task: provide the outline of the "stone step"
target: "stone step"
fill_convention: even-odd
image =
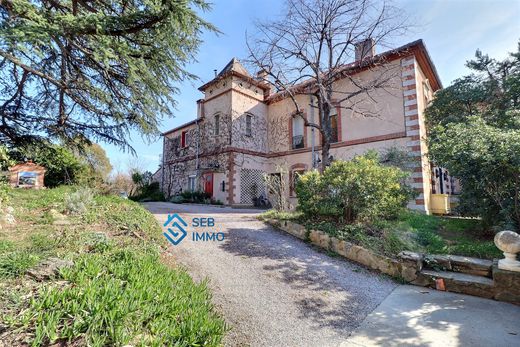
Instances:
[[[469,257],[452,255],[428,255],[424,260],[424,267],[433,270],[445,270],[463,273],[472,275],[488,277],[491,278],[493,262],[489,260]]]
[[[423,269],[420,273],[421,280],[423,284],[433,288],[439,289],[443,286],[436,282],[437,279],[443,279],[445,290],[447,291],[466,294],[488,298],[493,298],[494,294],[494,281],[487,277],[457,272],[445,271],[438,271]]]

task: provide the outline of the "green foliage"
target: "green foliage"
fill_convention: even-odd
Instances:
[[[32,302],[28,313],[22,319],[35,325],[35,335],[33,344],[39,345],[60,340],[72,342],[81,335],[90,346],[125,345],[162,346],[166,345],[189,346],[218,346],[225,331],[224,322],[214,312],[205,282],[195,285],[185,271],[173,271],[160,263],[156,253],[125,249],[112,252],[90,255],[83,255],[76,259],[75,266],[62,271],[62,278],[72,284],[64,287],[45,287]]]
[[[205,204],[220,205],[224,204],[219,200],[215,200],[210,194],[203,191],[184,191],[177,195],[172,197],[169,201],[176,203],[192,203]]]
[[[9,251],[4,251],[0,253],[0,279],[3,278],[17,277],[25,273],[29,269],[33,267],[37,264],[40,259],[39,256],[34,254],[28,250],[13,250]]]
[[[321,174],[314,171],[309,172],[300,177],[295,188],[298,199],[298,208],[308,217],[314,216],[331,217],[338,219],[345,223],[374,221],[379,218],[387,219],[396,217],[410,199],[414,196],[411,188],[405,184],[405,180],[409,175],[395,166],[384,166],[380,164],[376,153],[371,152],[357,157],[350,161],[336,161]]]
[[[334,237],[362,246],[375,252],[393,257],[405,250],[433,254],[451,254],[490,259],[501,257],[501,253],[494,244],[493,239],[494,234],[481,229],[482,225],[479,220],[466,218],[445,218],[406,210],[400,213],[396,220],[377,220],[371,223],[362,223],[344,224],[329,218],[320,219],[316,216],[307,217],[298,211],[288,212],[282,212],[274,210],[270,210],[261,214],[259,218],[265,220],[288,220],[305,225],[308,230],[320,230]]]
[[[164,193],[160,190],[160,186],[159,182],[153,182],[145,184],[138,187],[136,194],[130,196],[130,199],[137,201],[165,201]]]
[[[477,51],[476,59],[467,63],[473,74],[455,81],[453,85],[437,93],[436,97],[426,113],[429,131],[429,151],[433,161],[438,165],[447,168],[450,173],[461,180],[462,193],[458,210],[463,214],[482,217],[486,225],[494,225],[500,228],[509,228],[520,230],[520,51],[520,43],[519,50],[503,61],[497,61]]]
[[[42,136],[62,141],[87,143],[94,138],[123,147],[129,147],[127,139],[131,129],[145,135],[157,135],[160,116],[172,114],[177,82],[195,78],[184,67],[194,60],[204,30],[215,31],[214,27],[200,18],[198,14],[210,8],[204,0],[147,0],[125,1],[121,0],[68,2],[48,0],[12,0],[0,2],[0,86],[0,96],[3,125],[0,129],[0,142],[16,144]]]
[[[21,222],[14,232],[0,234],[0,279],[9,279],[2,283],[0,299],[1,317],[3,328],[27,337],[27,342],[35,346],[58,344],[85,344],[91,346],[125,345],[144,346],[219,346],[226,329],[225,324],[213,308],[210,295],[205,283],[195,284],[184,269],[167,267],[161,263],[160,248],[165,242],[155,217],[137,203],[114,196],[94,196],[95,203],[88,205],[86,214],[73,217],[74,226],[36,226],[33,221],[39,219],[50,209],[65,210],[65,197],[74,191],[73,187],[63,186],[55,189],[37,190],[14,190],[10,193],[22,213],[19,217]],[[73,260],[74,266],[62,270],[56,278],[36,283],[28,280],[11,280],[24,274],[49,256]],[[17,235],[14,241],[5,238]],[[26,285],[28,290],[19,290]],[[14,300],[11,296],[20,293]]]
[[[112,170],[112,166],[108,157],[107,156],[105,151],[100,145],[93,143],[93,144],[81,147],[76,151],[76,155],[82,163],[86,165],[88,171],[86,174],[88,183],[94,184],[100,182],[107,182],[108,177]]]
[[[88,167],[70,150],[62,146],[45,142],[34,142],[30,144],[13,148],[10,153],[11,157],[20,162],[30,160],[42,166],[47,170],[44,177],[45,185],[49,187],[56,187],[62,184],[74,184],[84,179],[88,174]]]
[[[68,213],[73,214],[83,214],[87,212],[88,208],[93,202],[94,195],[93,191],[89,188],[85,187],[79,187],[76,191],[65,196],[65,208]]]
[[[0,208],[4,207],[9,201],[9,194],[10,188],[8,184],[4,182],[0,181]]]
[[[2,171],[7,170],[10,166],[14,165],[14,161],[11,158],[9,154],[8,148],[6,146],[0,145],[0,171]]]
[[[288,220],[301,220],[302,216],[302,212],[290,211],[279,211],[275,209],[271,209],[269,210],[264,212],[258,217],[261,219],[269,219]]]

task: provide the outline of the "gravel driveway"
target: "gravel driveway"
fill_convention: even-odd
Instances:
[[[191,238],[191,231],[204,231],[199,228],[188,227],[188,235],[179,245],[169,247],[177,262],[184,265],[196,281],[207,278],[218,310],[223,314],[231,329],[224,340],[227,346],[339,346],[362,321],[397,286],[393,281],[345,260],[331,256],[289,235],[279,231],[254,218],[258,211],[154,202],[145,204],[162,225],[166,220],[167,214],[176,212],[189,223],[193,217],[214,217],[216,226],[207,230],[225,232],[225,241],[194,242]]]

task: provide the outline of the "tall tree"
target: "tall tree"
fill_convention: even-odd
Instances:
[[[87,142],[96,139],[130,149],[127,139],[129,130],[135,129],[146,136],[156,134],[161,117],[171,115],[174,104],[173,96],[177,91],[176,82],[195,77],[185,69],[186,63],[192,61],[201,41],[200,37],[203,30],[215,30],[213,26],[201,19],[195,11],[210,9],[205,0],[31,0],[1,0],[0,5],[0,142],[15,144],[36,138],[45,137],[66,141],[82,139]]]
[[[99,145],[94,143],[84,147],[75,154],[83,163],[87,164],[92,178],[99,179],[106,182],[113,168],[108,157],[107,156],[105,150]]]
[[[284,14],[281,18],[258,24],[258,33],[248,40],[249,60],[266,73],[265,82],[269,83],[292,100],[296,117],[302,117],[305,126],[315,128],[321,134],[322,142],[321,169],[330,164],[329,151],[333,136],[331,120],[331,112],[339,103],[342,108],[350,110],[361,116],[378,116],[379,111],[372,106],[377,103],[375,95],[383,89],[396,89],[392,81],[401,71],[395,67],[390,67],[384,57],[370,57],[374,45],[386,47],[395,36],[403,34],[408,27],[408,21],[403,12],[384,1],[366,0],[286,0]],[[317,110],[318,120],[309,119],[303,111],[309,103],[308,98],[302,102],[296,95],[307,95],[313,97],[315,101],[311,106]],[[373,70],[369,77],[361,80],[348,72],[361,68]],[[349,90],[339,89],[335,82],[342,78],[347,78],[352,86]],[[365,45],[359,46],[362,41]]]
[[[493,59],[477,50],[475,59],[467,62],[467,66],[472,70],[472,74],[456,80],[452,85],[437,93],[433,102],[426,110],[429,150],[432,160],[437,164],[444,167],[461,180],[462,191],[460,209],[464,213],[483,217],[487,223],[520,230],[520,42],[518,50],[502,61]]]

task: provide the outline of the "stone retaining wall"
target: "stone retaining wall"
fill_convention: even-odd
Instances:
[[[270,219],[264,221],[302,240],[307,241],[314,245],[336,253],[348,259],[393,277],[415,285],[435,288],[439,286],[436,279],[442,278],[444,290],[504,301],[520,305],[520,273],[498,269],[497,264],[487,260],[467,257],[448,255],[428,255],[405,251],[400,253],[396,259],[385,256],[346,241],[338,239],[318,230],[308,230],[303,226],[293,222]],[[433,265],[436,271],[426,269]]]

